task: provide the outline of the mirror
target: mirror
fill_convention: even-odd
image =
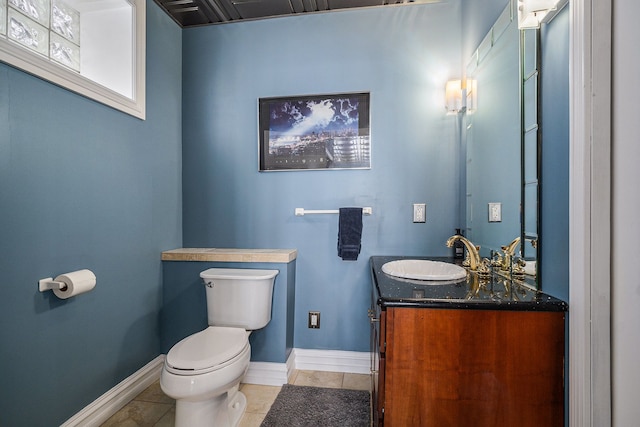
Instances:
[[[0,0],[0,60],[39,77],[139,118],[145,119],[145,0]]]
[[[467,81],[471,80],[477,88],[476,108],[467,111],[463,119],[466,138],[466,232],[471,241],[481,246],[481,257],[491,257],[492,251],[500,251],[502,246],[508,244],[521,234],[521,132],[519,32],[514,14],[513,2],[509,2],[473,55],[466,68]]]
[[[539,30],[518,30],[515,1],[510,1],[474,53],[466,68],[467,85],[477,89],[472,109],[468,109],[463,117],[463,125],[466,142],[466,236],[476,244],[481,246],[480,256],[488,258],[519,237],[522,243],[516,248],[516,255],[520,255],[530,264],[526,269],[537,282],[536,267],[538,236],[539,164],[540,146],[538,125]]]
[[[520,74],[521,78],[520,92],[521,104],[521,118],[522,122],[521,135],[522,159],[521,163],[522,173],[522,202],[521,239],[522,243],[520,249],[521,256],[529,263],[537,263],[539,219],[539,208],[540,192],[539,179],[541,175],[539,158],[541,158],[541,134],[539,130],[539,101],[540,55],[540,31],[536,29],[520,30],[521,68]],[[535,278],[538,284],[538,274]]]

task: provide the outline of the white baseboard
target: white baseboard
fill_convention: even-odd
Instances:
[[[293,349],[286,363],[256,362],[251,362],[242,383],[265,385],[279,385],[286,384],[295,370],[309,370],[364,374],[370,374],[370,353],[332,350],[321,350]],[[98,427],[114,414],[148,387],[160,378],[161,371],[164,363],[165,355],[160,355],[143,367],[108,391],[64,423],[61,427]]]
[[[327,350],[294,349],[295,355],[295,369],[300,370],[311,370],[363,374],[370,374],[371,370],[371,356],[369,352],[357,352],[349,351]]]
[[[122,381],[61,425],[61,427],[90,427],[99,426],[144,390],[160,378],[165,356],[161,354],[143,367]]]
[[[288,375],[287,365],[284,363],[260,362],[250,362],[249,367],[241,383],[263,385],[278,386],[287,383]]]
[[[278,386],[288,383],[288,379],[292,376],[295,370],[295,352],[292,350],[285,363],[257,362],[250,362],[248,370],[242,381],[243,383],[252,384]]]
[[[287,372],[287,383],[289,382],[288,380],[292,377],[295,371],[295,349],[292,349],[286,362]]]
[[[243,383],[265,385],[281,385],[287,383],[294,370],[309,370],[364,374],[370,374],[370,352],[360,352],[328,350],[293,349],[286,363],[251,362]]]

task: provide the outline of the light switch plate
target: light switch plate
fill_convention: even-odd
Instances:
[[[320,312],[318,311],[309,311],[308,320],[308,328],[317,329],[321,328],[320,327]]]
[[[501,222],[501,203],[488,203],[488,218],[489,222]]]

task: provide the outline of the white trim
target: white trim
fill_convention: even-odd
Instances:
[[[251,362],[247,372],[242,382],[248,384],[271,385],[279,385],[286,384],[295,370],[308,370],[363,374],[370,374],[370,352],[362,352],[327,350],[293,349],[286,363]]]
[[[289,375],[286,363],[262,362],[250,362],[249,367],[241,383],[277,386],[287,384]]]
[[[569,269],[570,273],[569,296],[569,417],[571,426],[590,427],[606,427],[611,425],[611,407],[610,312],[611,304],[610,259],[611,226],[610,221],[611,171],[611,0],[571,0],[570,95],[571,99],[570,136],[570,240]]]
[[[308,370],[338,372],[364,374],[370,374],[371,370],[371,353],[367,352],[342,351],[334,350],[324,350],[294,349],[295,355],[295,368],[298,370]]]
[[[287,372],[287,379],[291,379],[295,371],[296,362],[295,359],[295,351],[296,350],[292,349],[286,362]]]
[[[131,0],[130,3],[134,6],[133,31],[136,41],[133,62],[134,69],[133,74],[133,99],[128,98],[52,61],[10,41],[4,37],[0,37],[0,61],[4,62],[52,83],[143,120],[146,115],[145,83],[146,77],[146,2],[142,0]]]
[[[60,426],[63,427],[88,427],[99,426],[139,394],[160,378],[160,374],[164,363],[165,355],[160,355],[139,370],[128,377],[94,401]]]

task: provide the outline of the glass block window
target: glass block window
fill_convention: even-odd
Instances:
[[[0,36],[6,36],[7,11],[7,5],[6,0],[0,0]]]
[[[0,61],[57,85],[121,111],[144,120],[146,100],[145,93],[146,0],[0,0]]]
[[[51,11],[51,30],[62,36],[76,45],[80,45],[80,14],[74,9],[59,0],[52,0]]]
[[[50,6],[49,0],[9,0],[10,6],[23,13],[23,14],[44,26],[48,26]]]
[[[80,13],[69,5],[60,0],[0,0],[0,37],[5,37],[9,40],[48,58],[77,72],[80,72]]]

